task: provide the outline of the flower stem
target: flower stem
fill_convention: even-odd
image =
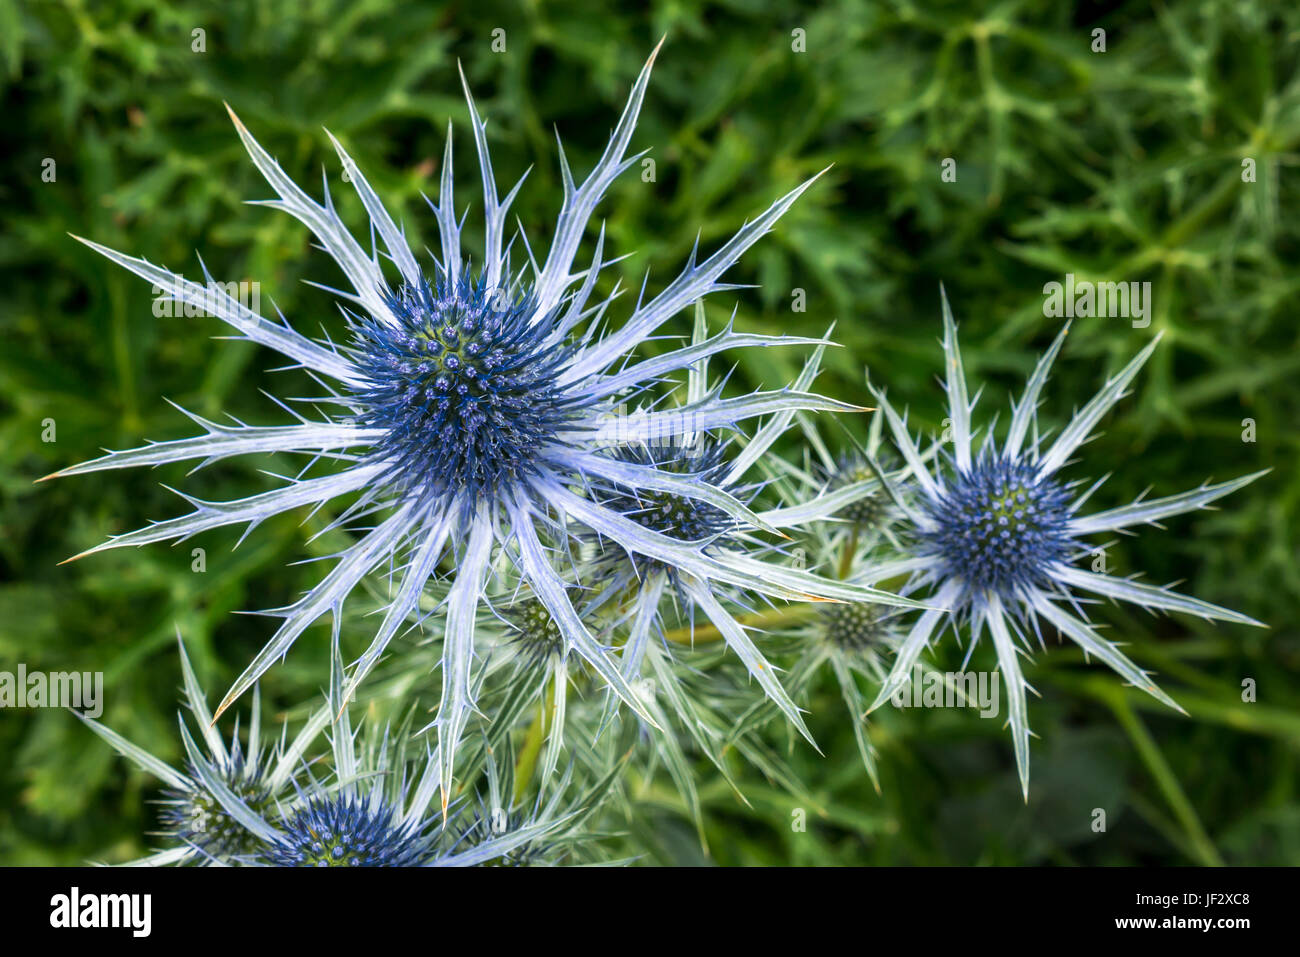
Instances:
[[[1157,744],[1131,707],[1123,692],[1116,688],[1109,688],[1104,698],[1130,739],[1184,832],[1198,864],[1212,866],[1223,866],[1224,862],[1213,842],[1206,832],[1193,806]]]
[[[544,686],[543,693],[538,703],[537,711],[528,729],[516,763],[514,778],[514,799],[516,803],[521,801],[526,792],[534,772],[544,739],[547,722],[548,703],[551,699],[550,690],[553,679]]]
[[[812,616],[815,608],[813,603],[792,603],[778,608],[774,608],[737,617],[739,623],[746,626],[761,627],[798,623]],[[695,627],[684,626],[665,631],[664,637],[669,641],[681,644],[719,640],[721,635],[717,628],[710,624],[703,624]]]
[[[844,549],[841,555],[838,571],[839,580],[848,580],[859,541],[859,528],[855,523],[851,530]]]

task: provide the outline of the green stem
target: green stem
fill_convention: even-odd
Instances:
[[[551,681],[544,688],[542,697],[538,704],[537,712],[526,733],[523,745],[516,763],[514,779],[514,799],[516,803],[520,802],[525,794],[534,772],[545,736],[547,722],[548,702],[552,700],[549,694]]]
[[[737,621],[742,625],[761,628],[776,625],[793,624],[805,620],[815,613],[815,603],[792,603],[784,606],[737,617]],[[703,624],[693,627],[683,626],[666,631],[663,636],[669,641],[680,644],[714,641],[722,637],[717,628],[710,624]]]
[[[1142,760],[1151,774],[1187,837],[1193,856],[1206,866],[1223,866],[1224,862],[1204,828],[1194,808],[1158,746],[1121,691],[1112,688],[1107,690],[1103,697],[1128,735]]]
[[[841,556],[838,571],[838,579],[847,581],[852,569],[852,565],[858,545],[860,532],[859,527],[855,522],[852,528]]]

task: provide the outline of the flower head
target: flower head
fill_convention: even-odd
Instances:
[[[821,609],[818,623],[821,636],[834,649],[850,655],[866,655],[889,649],[894,631],[892,614],[884,611],[877,605],[865,603],[839,603],[828,605]]]
[[[178,864],[240,861],[258,853],[258,839],[230,810],[220,794],[230,795],[253,814],[268,813],[293,793],[295,779],[304,755],[327,725],[330,715],[326,707],[311,716],[291,742],[263,740],[260,699],[255,688],[246,745],[241,746],[237,731],[228,743],[216,729],[206,699],[178,633],[178,646],[185,690],[185,700],[206,747],[206,754],[195,744],[181,715],[180,724],[188,755],[182,770],[173,767],[98,721],[78,715],[85,724],[124,757],[164,784],[160,815],[161,835],[170,846],[138,862],[144,864]]]
[[[876,392],[896,443],[908,466],[907,489],[894,496],[903,507],[911,534],[907,555],[857,574],[856,580],[876,583],[903,573],[912,576],[907,590],[928,589],[936,606],[920,614],[902,642],[889,675],[871,708],[878,708],[909,680],[911,669],[943,623],[970,624],[973,644],[988,630],[1007,689],[1009,718],[1022,787],[1027,800],[1029,769],[1029,732],[1020,645],[1046,624],[1165,704],[1179,708],[1148,675],[1090,624],[1080,605],[1091,595],[1126,601],[1149,610],[1182,611],[1210,619],[1260,625],[1248,616],[1160,587],[1076,567],[1087,536],[1115,532],[1201,508],[1258,478],[1261,472],[1167,497],[1088,514],[1082,508],[1100,482],[1082,491],[1060,475],[1101,419],[1122,396],[1157,344],[1159,335],[1102,388],[1049,444],[1039,434],[1037,416],[1040,394],[1069,328],[1063,329],[1031,375],[1021,400],[1013,405],[1009,428],[1001,443],[989,432],[976,451],[969,396],[953,318],[945,295],[943,300],[946,385],[952,431],[952,454],[937,456],[929,466],[904,422],[882,393]]]
[[[268,749],[262,742],[256,694],[245,759],[234,741],[228,747],[218,733],[182,645],[181,656],[187,698],[209,753],[203,753],[183,720],[179,728],[187,757],[186,772],[177,771],[93,719],[81,719],[123,756],[160,779],[165,786],[162,834],[172,845],[136,863],[153,865],[184,864],[275,866],[467,866],[493,863],[509,854],[511,862],[543,860],[545,848],[558,847],[577,812],[560,810],[563,783],[532,815],[516,815],[486,835],[475,832],[475,821],[458,819],[443,827],[438,815],[439,763],[424,745],[414,749],[408,721],[394,736],[387,727],[372,727],[366,735],[353,727],[343,697],[343,665],[335,642],[328,698],[291,741]],[[330,748],[326,755],[313,752],[313,745],[328,728]],[[488,767],[489,786],[494,787],[495,770]]]
[[[698,542],[653,529],[589,493],[594,482],[628,496],[671,495],[717,529],[724,520],[775,530],[710,475],[687,475],[618,451],[651,440],[731,430],[755,416],[787,421],[798,410],[850,410],[856,408],[809,392],[810,377],[789,388],[731,398],[693,390],[687,404],[669,411],[650,405],[624,413],[626,402],[725,349],[825,342],[726,331],[637,362],[631,353],[679,312],[709,294],[734,288],[719,279],[807,191],[815,176],[780,198],[701,261],[694,250],[684,269],[655,296],[639,298],[622,325],[609,324],[606,314],[620,293],[592,299],[606,260],[602,228],[586,268],[574,264],[595,208],[617,176],[640,158],[626,155],[649,80],[654,55],[642,70],[602,156],[586,179],[576,183],[561,150],[563,194],[550,248],[540,263],[529,249],[529,269],[514,272],[505,232],[509,207],[523,181],[501,200],[492,170],[484,125],[465,86],[473,136],[482,176],[485,244],[476,274],[463,256],[453,194],[450,128],[434,213],[441,243],[430,271],[418,262],[401,230],[340,142],[333,143],[392,267],[365,251],[339,217],[327,191],[319,203],[292,181],[231,112],[238,136],[278,197],[265,203],[305,223],[341,269],[351,289],[333,290],[343,303],[352,340],[342,345],[308,339],[284,321],[270,322],[224,293],[190,280],[87,240],[82,242],[181,301],[211,311],[245,338],[279,352],[320,380],[334,383],[320,404],[336,414],[283,426],[224,425],[195,417],[205,434],[107,455],[59,474],[199,459],[202,464],[240,454],[272,451],[309,456],[308,467],[272,491],[231,502],[192,501],[195,512],[116,537],[90,551],[187,537],[225,525],[254,526],[280,512],[355,497],[335,525],[376,516],[324,578],[298,601],[274,612],[283,623],[219,703],[218,716],[285,654],[305,628],[339,605],[375,567],[396,568],[397,584],[371,644],[350,668],[347,699],[417,610],[426,584],[449,555],[457,571],[444,603],[443,690],[438,716],[444,813],[458,744],[474,706],[475,622],[493,571],[504,554],[563,634],[565,653],[580,655],[619,699],[652,725],[655,720],[612,655],[578,616],[554,559],[566,557],[578,526],[631,553],[691,575],[693,597],[714,619],[721,617],[706,584],[716,580],[786,599],[900,600],[859,585],[828,582],[730,550],[708,551]],[[728,636],[769,694],[781,694],[772,672],[740,628],[729,628]],[[740,456],[746,465],[771,442],[766,429]]]
[[[1052,477],[1041,475],[1033,464],[989,456],[976,460],[967,471],[956,473],[939,498],[920,502],[928,522],[918,533],[917,551],[934,559],[942,568],[942,577],[963,583],[962,602],[978,601],[981,595],[996,593],[1005,601],[1012,601],[1031,588],[1049,586],[1053,567],[1069,558],[1079,545],[1070,535],[1070,492]]]
[[[356,424],[374,429],[380,437],[367,455],[388,469],[386,478],[412,495],[467,503],[506,493],[540,474],[547,446],[579,419],[587,397],[579,390],[565,390],[554,383],[573,349],[548,341],[555,317],[540,316],[528,298],[513,299],[462,276],[458,282],[418,280],[385,297],[396,324],[387,324],[370,317],[355,320],[353,348],[368,384],[358,395]]]
[[[432,838],[417,832],[414,824],[395,822],[393,809],[383,804],[373,805],[349,795],[342,794],[323,798],[312,798],[292,812],[280,825],[281,836],[269,845],[263,854],[265,862],[274,866],[418,866],[430,855]]]
[[[254,847],[249,835],[222,807],[219,802],[202,784],[202,773],[191,760],[185,767],[185,776],[193,783],[184,787],[171,786],[166,791],[160,816],[166,837],[192,847],[204,856],[214,859],[233,858],[251,853]],[[218,760],[215,767],[222,783],[251,808],[266,809],[272,805],[272,791],[264,781],[266,774],[261,768],[248,765],[243,756],[238,741],[233,741],[227,756]]]
[[[533,665],[545,662],[555,656],[564,656],[564,639],[560,628],[543,603],[533,598],[522,598],[502,610],[501,615],[507,626],[511,642],[528,663]]]
[[[736,521],[718,506],[676,491],[640,491],[613,486],[598,496],[602,504],[633,520],[636,524],[669,537],[689,542],[711,543],[736,529]],[[615,453],[616,460],[636,466],[684,476],[720,489],[748,505],[753,489],[735,489],[728,481],[729,466],[725,443],[705,437],[694,446],[658,445],[635,446],[620,449]]]

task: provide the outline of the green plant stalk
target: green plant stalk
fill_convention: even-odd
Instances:
[[[1154,779],[1187,837],[1194,857],[1204,866],[1223,866],[1224,862],[1202,825],[1194,808],[1158,746],[1121,691],[1111,686],[1099,694],[1111,709],[1131,740],[1139,755]]]
[[[549,702],[553,701],[553,678],[547,684],[533,720],[528,729],[515,768],[513,793],[515,802],[519,802],[526,793],[535,769],[545,736],[549,706]]]
[[[737,621],[744,626],[763,627],[799,623],[809,618],[815,613],[816,603],[792,603],[784,606],[737,617]],[[719,640],[722,636],[716,627],[710,624],[695,626],[683,626],[665,631],[664,636],[667,640],[679,644],[688,644]]]
[[[851,572],[853,560],[858,545],[860,532],[858,524],[854,524],[849,534],[847,542],[841,555],[838,570],[838,579],[847,580]]]

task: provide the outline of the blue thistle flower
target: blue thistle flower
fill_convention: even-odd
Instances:
[[[879,582],[904,574],[912,576],[907,590],[929,589],[934,607],[920,614],[900,646],[892,668],[870,709],[878,708],[908,682],[912,667],[944,622],[970,624],[973,646],[987,628],[1006,684],[1010,724],[1022,789],[1028,799],[1029,735],[1024,678],[1019,659],[1031,628],[1042,644],[1040,628],[1045,623],[1161,702],[1183,711],[1143,670],[1093,628],[1080,606],[1088,595],[1126,601],[1152,611],[1178,611],[1216,620],[1263,626],[1248,616],[1163,588],[1074,566],[1088,536],[1119,531],[1201,508],[1257,479],[1264,471],[1159,499],[1137,502],[1088,515],[1081,509],[1100,482],[1077,494],[1077,483],[1062,480],[1059,474],[1090,436],[1100,419],[1121,397],[1157,345],[1159,335],[1099,390],[1048,446],[1038,434],[1037,415],[1040,394],[1069,328],[1063,329],[1037,365],[1019,402],[1013,403],[1009,430],[999,446],[990,430],[976,452],[971,417],[975,401],[969,398],[953,317],[945,294],[943,307],[946,383],[954,451],[927,465],[907,426],[882,393],[874,390],[908,470],[907,494],[894,494],[914,534],[908,554],[855,575],[858,581]]]
[[[146,865],[199,864],[237,860],[258,852],[257,838],[229,811],[217,792],[229,794],[255,813],[268,812],[291,793],[295,775],[306,751],[329,723],[330,711],[324,707],[310,717],[292,741],[265,742],[262,737],[260,697],[254,687],[246,750],[238,742],[238,725],[228,744],[217,730],[179,633],[177,637],[187,705],[208,752],[200,751],[187,730],[183,715],[179,723],[187,746],[187,760],[180,771],[99,722],[74,712],[86,725],[121,755],[164,784],[160,821],[163,826],[160,835],[173,845],[134,863]]]
[[[842,507],[835,516],[859,530],[865,529],[874,530],[884,528],[891,514],[890,502],[886,493],[878,488]],[[873,480],[874,474],[866,462],[857,455],[847,453],[841,457],[828,477],[827,488],[838,489]]]
[[[594,481],[706,503],[740,523],[773,530],[724,487],[609,454],[609,449],[666,437],[728,429],[761,415],[787,421],[798,410],[852,410],[856,408],[806,391],[807,385],[725,399],[718,392],[694,393],[680,409],[620,411],[624,401],[719,352],[732,348],[824,343],[820,340],[726,332],[639,362],[629,356],[667,321],[708,294],[733,289],[720,278],[816,180],[815,176],[784,195],[701,262],[694,250],[683,270],[650,300],[640,297],[624,324],[612,330],[604,319],[619,290],[593,303],[595,283],[606,265],[602,227],[589,266],[575,269],[575,258],[596,205],[615,179],[645,154],[626,155],[648,84],[654,54],[643,68],[601,158],[585,181],[576,183],[560,148],[563,196],[551,246],[540,265],[529,250],[530,272],[513,272],[505,232],[508,210],[523,181],[500,199],[484,128],[462,74],[483,185],[485,244],[477,277],[462,256],[461,227],[454,210],[450,125],[435,215],[441,242],[431,277],[421,268],[400,229],[341,144],[330,138],[399,279],[391,284],[377,250],[367,254],[338,216],[327,190],[320,204],[294,183],[231,111],[239,138],[278,197],[263,203],[303,222],[345,274],[351,290],[331,290],[343,300],[352,341],[344,346],[307,339],[284,321],[270,322],[219,290],[204,267],[206,286],[88,240],[82,242],[181,301],[210,311],[244,338],[277,351],[316,377],[338,384],[322,402],[338,414],[285,426],[223,425],[193,415],[203,435],[119,452],[64,470],[62,475],[197,459],[203,464],[241,454],[273,451],[311,456],[309,466],[278,489],[230,502],[190,501],[195,512],[119,536],[87,552],[187,537],[229,524],[252,527],[278,513],[356,495],[335,526],[367,514],[381,516],[302,599],[272,612],[284,622],[219,703],[218,716],[284,655],[307,626],[338,607],[371,570],[388,563],[400,579],[371,644],[352,666],[344,698],[350,696],[417,608],[423,588],[445,556],[454,555],[456,575],[446,600],[438,732],[444,814],[451,789],[455,751],[472,710],[476,614],[497,556],[505,552],[563,632],[566,654],[577,653],[642,719],[656,723],[607,649],[595,639],[574,609],[550,552],[565,555],[574,521],[629,551],[690,574],[696,599],[712,617],[724,616],[707,586],[712,580],[754,589],[777,598],[903,601],[860,585],[828,582],[730,550],[707,550],[653,530],[582,492]],[[726,634],[770,694],[780,687],[742,628]],[[339,465],[336,471],[309,474],[322,461]]]
[[[216,799],[199,783],[184,787],[172,786],[166,789],[160,818],[164,826],[163,834],[214,859],[236,857],[251,853],[254,848],[249,836],[224,810]],[[271,791],[265,782],[260,768],[246,764],[237,740],[231,744],[228,760],[221,760],[217,767],[221,782],[250,807],[265,809],[272,805]],[[194,762],[186,762],[185,775],[192,782],[202,782],[202,774]]]
[[[486,864],[534,844],[571,820],[556,813],[559,792],[543,814],[496,829],[492,837],[467,843],[464,828],[437,827],[435,794],[440,790],[440,761],[426,749],[414,758],[407,757],[409,739],[404,732],[392,739],[387,729],[371,734],[368,744],[359,744],[359,731],[352,727],[344,694],[344,668],[335,640],[327,712],[337,715],[331,731],[333,781],[320,782],[313,774],[294,799],[270,815],[257,813],[228,791],[215,791],[225,810],[258,841],[257,851],[241,863],[276,866],[408,867],[417,866],[470,866]],[[495,779],[495,769],[490,766],[489,779]]]
[[[328,698],[291,741],[268,749],[261,740],[259,700],[255,688],[246,759],[236,743],[227,746],[220,737],[182,645],[181,656],[187,699],[209,753],[203,753],[183,719],[179,725],[188,771],[181,773],[93,719],[78,716],[115,750],[165,783],[164,834],[174,845],[134,863],[146,865],[197,864],[271,866],[475,866],[509,855],[516,861],[521,851],[548,847],[575,818],[575,812],[559,813],[560,789],[530,817],[515,816],[485,835],[466,836],[473,826],[438,827],[439,761],[425,746],[412,758],[408,724],[392,737],[386,728],[369,733],[364,741],[352,726],[343,696],[344,668],[335,640]],[[330,729],[330,772],[322,780],[312,771],[322,757],[308,751],[325,729]]]
[[[875,663],[877,652],[890,649],[895,631],[895,614],[883,611],[879,606],[865,603],[836,603],[827,605],[819,609],[818,629],[822,639],[834,649],[847,655],[869,657]],[[877,674],[877,679],[883,678],[883,674]]]
[[[383,805],[374,806],[346,794],[326,798],[313,798],[292,812],[281,824],[282,836],[263,852],[263,861],[274,866],[374,866],[401,867],[418,866],[429,857],[433,841],[428,835],[418,832],[415,825],[395,823],[393,808]]]
[[[563,657],[564,639],[560,628],[542,602],[532,598],[523,598],[502,609],[501,616],[509,631],[511,642],[529,667],[543,665],[556,656]]]
[[[939,564],[942,578],[961,582],[964,590],[960,600],[965,605],[988,593],[997,593],[1004,602],[1013,602],[1029,589],[1051,587],[1051,568],[1067,560],[1080,546],[1070,533],[1070,495],[1068,489],[1050,476],[1041,475],[1034,464],[998,457],[980,457],[967,470],[955,474],[941,499],[926,499],[919,504],[928,522],[918,533],[918,552],[931,557]]]
[[[682,541],[714,544],[736,530],[736,522],[723,510],[710,502],[667,491],[643,491],[614,486],[599,489],[597,495],[602,504],[631,519],[642,527]],[[684,476],[720,489],[748,506],[756,487],[736,488],[728,480],[727,445],[713,438],[702,438],[692,446],[651,444],[617,449],[614,457],[618,462]]]
[[[386,297],[397,326],[388,326],[370,317],[356,322],[354,350],[368,386],[358,393],[358,426],[373,428],[381,437],[367,455],[388,469],[380,481],[441,499],[447,506],[495,496],[539,476],[543,458],[536,453],[580,420],[586,397],[579,391],[567,391],[554,384],[574,349],[546,342],[553,323],[532,321],[537,306],[528,298],[506,303],[481,280],[473,285],[464,276],[454,285],[441,281],[434,285],[422,278]]]
[[[786,496],[794,502],[811,500],[824,503],[818,513],[829,519],[810,526],[818,540],[818,551],[823,559],[837,552],[840,556],[865,562],[865,557],[859,555],[861,545],[870,553],[880,541],[887,542],[896,552],[902,547],[892,529],[903,513],[893,500],[905,487],[909,472],[883,444],[883,414],[872,413],[865,445],[846,433],[850,448],[833,454],[815,425],[804,418],[799,423],[807,446],[803,468],[777,460],[785,474],[780,477]],[[839,569],[839,578],[849,578],[847,566]],[[927,461],[932,452],[922,457]]]

